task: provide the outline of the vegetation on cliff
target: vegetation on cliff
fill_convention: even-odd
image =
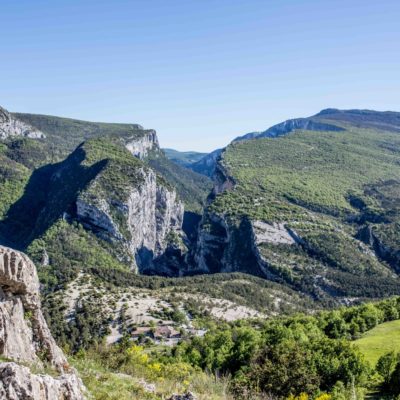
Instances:
[[[339,124],[347,130],[337,132],[309,131],[297,131],[277,139],[264,138],[230,144],[223,154],[222,165],[235,183],[234,188],[217,195],[208,208],[208,213],[224,216],[225,220],[236,220],[263,221],[269,224],[280,223],[299,237],[298,245],[280,244],[264,242],[259,245],[259,250],[269,269],[278,279],[318,298],[329,297],[378,297],[398,293],[398,241],[395,233],[399,218],[399,206],[398,193],[400,170],[400,137],[397,132],[360,128],[344,123]],[[319,281],[309,280],[310,276],[320,276]],[[369,236],[364,232],[372,232]]]

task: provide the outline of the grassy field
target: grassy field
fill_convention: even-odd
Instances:
[[[379,358],[383,355],[391,351],[400,352],[400,319],[395,321],[387,322],[379,325],[365,334],[362,338],[357,340],[354,342],[360,349],[372,366],[375,366]]]

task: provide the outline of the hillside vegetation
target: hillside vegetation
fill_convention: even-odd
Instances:
[[[214,191],[209,196],[212,180],[172,162],[158,147],[156,135],[137,125],[92,123],[55,117],[14,114],[47,134],[43,139],[9,137],[0,143],[0,242],[26,251],[37,264],[43,292],[43,311],[56,340],[68,353],[95,399],[109,399],[111,388],[118,399],[139,398],[162,399],[177,391],[193,390],[200,399],[248,399],[333,400],[362,399],[369,389],[394,397],[399,394],[400,360],[397,336],[400,309],[398,296],[372,304],[371,300],[400,294],[400,199],[400,138],[397,114],[354,111],[325,110],[316,116],[284,123],[265,131],[278,137],[262,137],[234,142],[223,151],[196,161],[209,172],[217,165]],[[180,334],[175,342],[156,341],[145,335],[134,336],[139,327],[153,332],[168,323]],[[142,140],[147,131],[152,133],[148,149],[135,158],[126,141]],[[326,311],[339,305],[355,306]],[[154,276],[139,275],[137,271],[145,272]],[[181,201],[185,201],[185,219]]]
[[[209,212],[224,216],[231,220],[263,221],[269,224],[281,223],[300,238],[297,245],[261,243],[259,249],[271,272],[282,279],[304,291],[320,297],[316,285],[329,295],[357,297],[375,297],[399,293],[397,272],[399,267],[397,231],[399,220],[400,135],[396,132],[361,128],[341,122],[342,131],[329,132],[319,131],[296,131],[277,139],[263,138],[230,144],[223,154],[221,164],[234,185],[233,190],[227,190],[217,196],[209,207]],[[310,287],[309,276],[320,277]]]
[[[121,399],[139,398],[160,399],[174,391],[192,390],[200,399],[238,399],[337,400],[364,399],[367,392],[375,392],[379,398],[395,398],[400,392],[398,377],[400,366],[399,358],[392,357],[390,366],[386,362],[389,356],[384,354],[376,368],[369,363],[352,340],[366,332],[371,333],[385,325],[398,323],[400,307],[399,298],[392,298],[378,303],[318,313],[313,316],[302,315],[226,323],[208,321],[208,332],[202,337],[188,338],[172,348],[133,343],[126,336],[117,344],[108,347],[98,343],[75,354],[71,361],[78,368],[85,383],[97,399],[116,398],[113,394],[118,394]],[[107,392],[112,387],[113,397],[107,397]]]
[[[350,340],[359,337],[364,333],[379,328],[387,323],[391,324],[399,322],[399,298],[393,298],[377,303],[319,313],[314,316],[299,315],[287,318],[273,318],[266,321],[258,321],[253,325],[246,323],[237,323],[230,326],[220,325],[209,331],[204,338],[194,338],[177,346],[174,350],[174,357],[208,370],[216,371],[220,374],[232,373],[231,391],[237,399],[247,398],[251,399],[271,397],[281,399],[315,399],[319,398],[330,399],[363,399],[367,390],[379,391],[381,396],[388,392],[395,398],[400,392],[399,379],[400,363],[399,358],[394,357],[389,370],[383,367],[384,361],[379,362],[376,371],[368,362],[358,348],[357,344],[352,344]],[[376,373],[381,377],[377,380],[371,379]],[[384,379],[391,383],[389,387],[384,385]]]
[[[64,158],[80,144],[84,141],[93,138],[106,137],[133,138],[131,139],[139,138],[149,131],[137,124],[104,123],[98,122],[92,122],[66,118],[44,115],[33,114],[13,113],[14,116],[45,133],[46,137],[45,141],[55,160],[59,160]]]
[[[118,139],[123,142],[139,140],[148,134],[154,134],[153,130],[147,130],[138,124],[128,124],[112,123],[92,122],[52,116],[32,114],[14,113],[16,117],[38,129],[46,134],[46,139],[42,141],[42,150],[48,161],[55,162],[61,161],[66,157],[79,145],[86,140],[94,138],[111,138]],[[178,165],[169,160],[162,151],[155,148],[149,158],[150,165],[155,169],[168,181],[175,186],[189,211],[201,212],[212,185],[210,180],[203,176],[193,172],[185,167],[185,163]],[[198,159],[203,154],[190,152],[183,157]],[[43,159],[42,165],[45,163]]]
[[[206,202],[206,199],[212,188],[212,181],[207,177],[178,164],[169,159],[163,152],[157,151],[151,151],[146,159],[149,165],[165,178],[173,187],[175,187],[185,204],[185,210],[191,212],[198,214],[201,214]]]

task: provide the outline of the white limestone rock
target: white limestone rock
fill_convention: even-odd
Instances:
[[[6,110],[0,106],[0,139],[6,139],[10,137],[18,136],[31,138],[36,139],[42,139],[46,137],[44,133],[39,130],[20,120],[16,118]]]
[[[142,159],[146,157],[151,150],[155,149],[159,149],[159,145],[157,137],[156,131],[152,130],[148,130],[143,136],[139,138],[125,139],[125,147],[136,157]]]
[[[5,400],[24,399],[46,400],[61,399],[79,400],[84,398],[82,392],[83,386],[75,372],[69,365],[66,358],[61,350],[56,344],[52,336],[41,311],[39,288],[39,283],[35,266],[25,254],[6,247],[0,246],[0,356],[14,362],[0,362],[0,398]],[[39,368],[43,367],[43,363],[51,367],[59,374],[58,378],[45,375],[33,375],[28,367],[16,364],[21,363]]]
[[[64,374],[57,378],[47,375],[41,375],[33,374],[28,367],[22,366],[12,362],[4,362],[0,364],[0,398],[4,400],[80,400],[84,399],[81,390],[81,383],[78,377],[74,374]]]
[[[77,218],[85,225],[89,227],[100,237],[106,240],[120,242],[133,258],[132,269],[148,267],[152,260],[164,252],[168,244],[168,235],[172,232],[182,235],[181,227],[182,227],[184,208],[183,204],[178,198],[176,191],[159,183],[155,172],[147,168],[141,168],[139,172],[142,178],[138,184],[129,188],[129,194],[124,201],[117,202],[100,196],[98,198],[82,195],[77,199]]]
[[[280,244],[284,244],[291,245],[296,244],[298,240],[296,234],[286,228],[284,223],[277,223],[269,224],[265,222],[261,221],[253,221],[252,225],[255,238],[256,244],[259,245],[263,243]]]

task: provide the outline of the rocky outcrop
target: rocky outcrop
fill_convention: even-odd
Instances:
[[[74,400],[83,399],[81,391],[81,383],[78,377],[74,374],[64,374],[57,378],[47,375],[40,375],[32,374],[29,368],[12,362],[0,363],[0,398],[6,400]]]
[[[283,122],[275,125],[262,132],[253,132],[236,138],[233,142],[237,142],[245,140],[264,138],[272,138],[286,135],[296,130],[323,131],[333,131],[335,132],[344,131],[345,129],[339,126],[338,126],[320,121],[312,117],[307,118],[302,118],[290,119]]]
[[[56,344],[49,330],[42,314],[39,296],[39,283],[35,267],[26,255],[6,247],[0,246],[0,355],[10,361],[0,363],[0,399],[29,399],[42,400],[65,399],[74,400],[83,399],[81,382],[69,365],[62,351]],[[37,375],[31,372],[29,366],[40,370],[45,366],[53,369],[59,376]],[[16,363],[23,363],[28,366],[22,366]]]
[[[219,194],[227,190],[231,190],[235,187],[235,182],[234,178],[230,176],[221,162],[217,162],[214,172],[214,177],[213,175],[214,183],[213,194],[214,196]]]
[[[244,272],[270,279],[276,278],[269,268],[268,261],[262,256],[260,248],[263,244],[282,245],[292,245],[301,244],[302,240],[294,230],[290,229],[283,223],[274,223],[270,224],[263,221],[252,221],[246,217],[233,217],[211,211],[210,208],[206,208],[200,224],[197,243],[194,252],[193,261],[189,267],[190,273]],[[214,176],[214,186],[212,194],[209,198],[210,203],[218,195],[226,191],[234,190],[236,183],[223,164],[222,155],[216,166]]]
[[[367,225],[360,229],[357,235],[357,239],[361,240],[361,241],[369,246],[379,258],[385,261],[398,273],[400,272],[400,251],[395,247],[392,248],[389,244],[384,242],[380,236],[375,230],[379,225],[376,226],[372,225]],[[389,228],[389,223],[384,226]],[[398,228],[396,230],[398,233]]]
[[[19,136],[32,138],[37,139],[41,139],[46,137],[44,133],[39,130],[34,128],[28,124],[18,119],[13,116],[6,110],[0,107],[0,139],[5,139],[10,137]]]
[[[198,239],[194,256],[194,262],[190,267],[190,273],[244,272],[272,280],[280,279],[272,269],[260,250],[262,245],[266,244],[273,245],[285,245],[290,246],[302,244],[302,239],[292,230],[282,223],[269,224],[262,221],[251,221],[245,217],[230,217],[206,211],[201,223]]]
[[[211,211],[207,207],[204,211],[199,227],[199,231],[196,245],[194,250],[193,261],[189,267],[190,273],[211,273],[240,271],[247,267],[248,262],[255,261],[254,254],[240,253],[239,257],[235,257],[238,240],[243,243],[247,242],[247,249],[252,247],[247,239],[251,238],[251,233],[248,228],[247,219],[240,222]],[[208,199],[210,204],[217,195],[234,188],[235,182],[233,178],[229,175],[221,161],[221,152],[214,171],[214,185],[213,190]],[[250,256],[245,262],[246,266],[241,264],[246,256]]]
[[[241,218],[229,217],[206,211],[201,223],[197,244],[194,256],[194,262],[190,269],[190,273],[242,272],[265,277],[268,275],[266,271],[266,266],[259,253],[251,222],[246,218]]]
[[[79,221],[96,232],[98,236],[106,240],[112,238],[118,240],[122,240],[123,238],[118,226],[112,218],[110,204],[104,199],[97,199],[96,203],[89,202],[90,200],[83,197],[79,197],[76,202],[77,217]]]
[[[335,125],[322,122],[314,120],[310,118],[299,118],[288,120],[281,123],[273,126],[265,131],[260,133],[256,138],[271,137],[276,137],[288,134],[295,130],[299,130],[320,131],[333,131],[335,132],[344,131],[345,129]]]
[[[136,157],[142,159],[146,157],[151,150],[159,149],[159,145],[157,137],[156,131],[152,130],[148,130],[143,136],[139,137],[134,137],[130,139],[124,139],[125,147]]]
[[[76,203],[77,216],[78,220],[91,229],[101,238],[110,241],[115,241],[121,243],[129,254],[133,256],[132,263],[132,268],[143,272],[152,268],[153,261],[165,252],[172,239],[182,236],[182,226],[184,209],[183,204],[178,198],[176,191],[160,182],[154,171],[143,167],[139,172],[142,178],[140,183],[129,188],[129,192],[124,201],[111,201],[106,198],[97,198],[95,202],[83,195],[79,197]]]
[[[252,224],[253,233],[255,240],[256,245],[260,245],[264,243],[277,244],[282,244],[291,245],[301,243],[300,237],[292,230],[287,228],[284,223],[275,223],[269,224],[265,222],[261,221],[254,221]]]

